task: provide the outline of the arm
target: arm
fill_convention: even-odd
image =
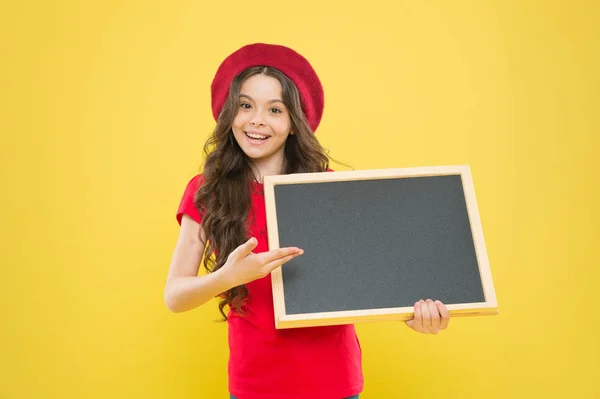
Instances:
[[[198,270],[205,249],[206,235],[200,224],[185,214],[182,218],[180,234],[171,262],[164,294],[164,298],[168,308],[172,311],[177,313],[191,310],[200,306],[216,296],[232,288],[267,276],[272,271],[292,259],[303,254],[302,250],[296,247],[281,248],[258,254],[252,253],[258,243],[255,238],[251,238],[245,243],[237,247],[229,256],[225,264],[215,272],[206,275],[198,276]]]
[[[171,261],[164,293],[164,299],[167,306],[172,312],[179,313],[197,308],[216,296],[228,290],[234,286],[228,279],[226,274],[222,273],[222,269],[210,274],[198,276],[198,271],[205,247],[206,236],[200,224],[185,214],[182,219],[179,237]],[[202,240],[198,237],[202,234]]]

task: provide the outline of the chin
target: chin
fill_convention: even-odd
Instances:
[[[269,157],[269,155],[265,154],[250,154],[246,153],[246,155],[250,160],[254,161],[258,161]]]

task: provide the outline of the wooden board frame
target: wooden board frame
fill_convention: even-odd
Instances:
[[[439,166],[387,169],[335,172],[309,173],[269,176],[265,176],[264,184],[269,250],[280,248],[274,188],[276,185],[350,181],[454,175],[460,175],[469,218],[485,301],[476,303],[446,304],[451,316],[497,315],[499,311],[477,204],[469,165],[458,165],[456,166]],[[414,317],[413,307],[404,307],[311,313],[286,315],[283,278],[280,266],[271,273],[275,316],[276,329],[348,324],[367,322],[395,320],[408,320]]]

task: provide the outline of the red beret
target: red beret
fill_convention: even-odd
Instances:
[[[322,117],[324,105],[324,92],[319,78],[309,62],[301,55],[295,51],[285,46],[260,43],[256,43],[242,47],[227,57],[221,64],[218,69],[211,85],[212,105],[213,117],[217,120],[227,97],[233,78],[246,69],[255,66],[268,66],[279,70],[294,82],[300,94],[303,112],[313,132],[317,129]]]

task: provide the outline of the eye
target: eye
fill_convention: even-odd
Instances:
[[[282,111],[278,108],[274,107],[270,109],[271,112],[276,113],[281,113]]]
[[[240,106],[241,108],[246,109],[250,109],[251,107],[251,105],[247,103],[241,103]]]

